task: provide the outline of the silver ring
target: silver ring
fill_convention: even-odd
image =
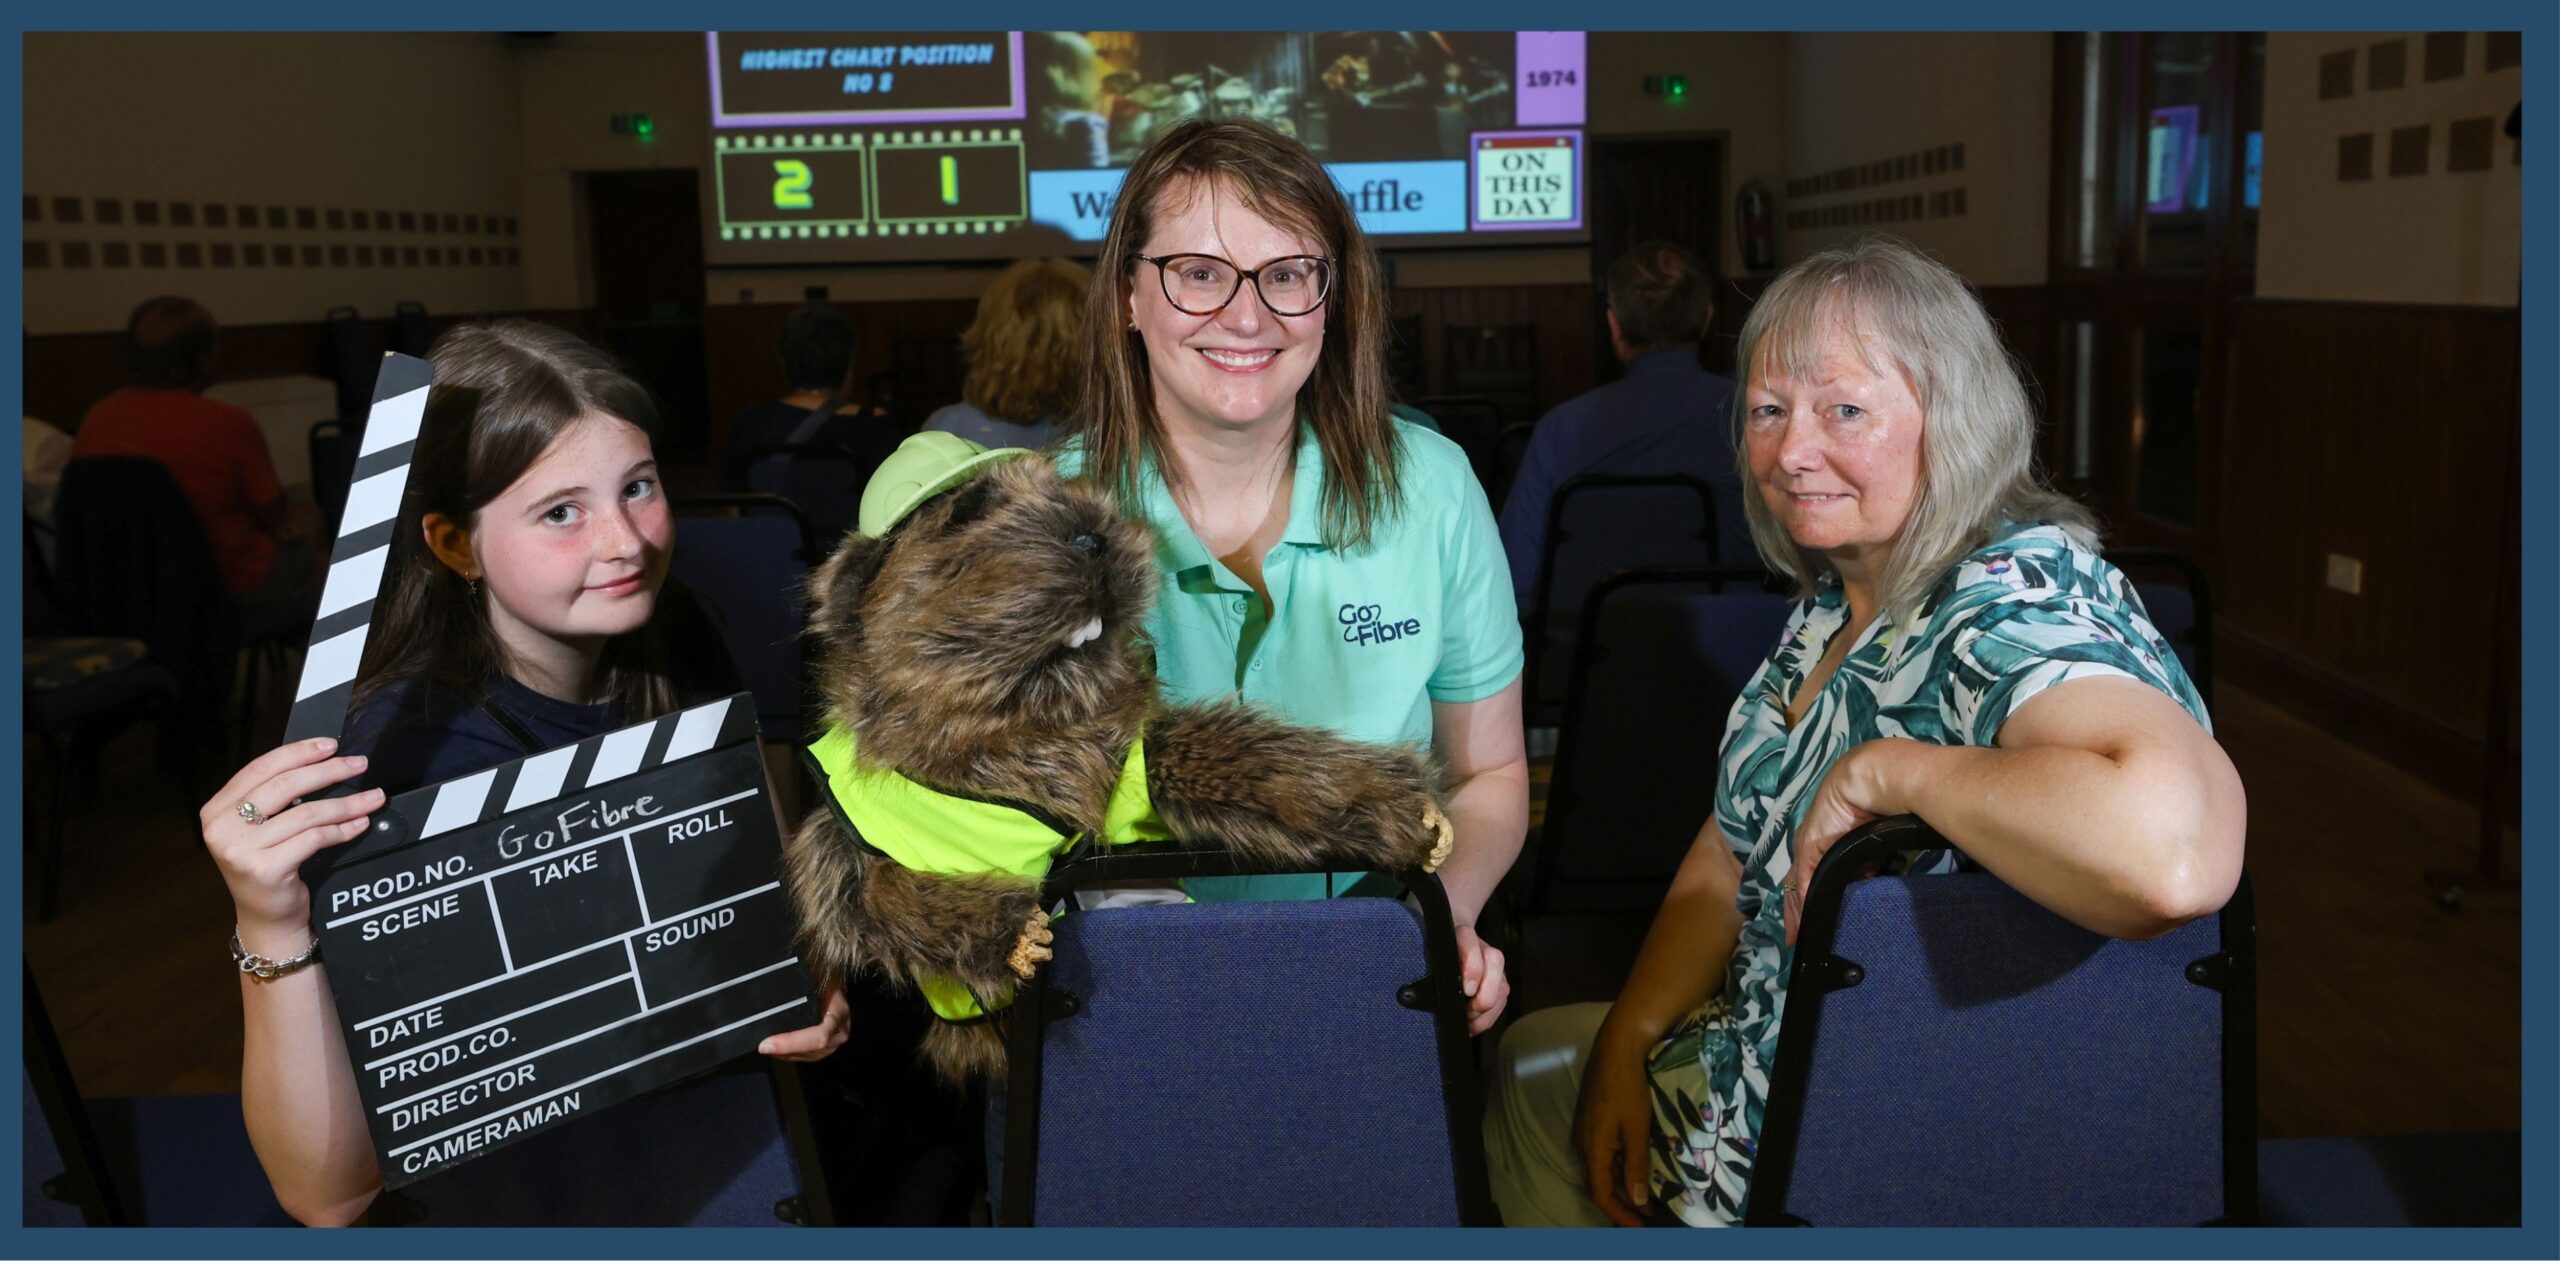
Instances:
[[[252,801],[244,799],[237,806],[236,811],[243,820],[252,825],[262,824],[266,817]]]

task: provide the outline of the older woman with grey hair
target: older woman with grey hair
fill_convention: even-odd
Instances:
[[[2204,702],[2121,575],[2101,559],[2090,515],[2037,480],[2028,395],[1979,303],[1952,272],[1896,240],[1872,239],[1805,259],[1768,287],[1740,334],[1737,446],[1753,539],[1766,562],[1795,579],[1799,600],[1779,642],[1726,718],[1715,807],[1682,865],[1617,1000],[1535,1012],[1508,1031],[1486,1123],[1495,1194],[1510,1225],[1734,1223],[1743,1215],[1805,881],[1840,836],[1875,817],[1914,813],[2019,892],[2091,931],[2123,938],[2152,937],[2221,908],[2241,875],[2246,802],[2236,772],[2210,733]]]

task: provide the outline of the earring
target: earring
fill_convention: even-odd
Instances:
[[[479,599],[481,592],[481,581],[479,577],[474,576],[466,579],[470,597],[475,601]]]

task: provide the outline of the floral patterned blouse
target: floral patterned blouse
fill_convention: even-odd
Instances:
[[[1960,561],[1901,629],[1879,617],[1790,730],[1784,708],[1848,618],[1836,580],[1795,609],[1775,650],[1728,716],[1720,757],[1716,821],[1744,866],[1737,902],[1744,926],[1718,992],[1655,1047],[1650,1058],[1654,1103],[1653,1198],[1691,1225],[1731,1225],[1742,1219],[1793,953],[1785,944],[1780,886],[1790,869],[1795,823],[1837,757],[1858,743],[1895,736],[1944,745],[1991,746],[2008,716],[2047,687],[2078,678],[2124,675],[2161,689],[2210,728],[2203,701],[2122,574],[2053,525],[2016,525]],[[1951,870],[1954,855],[1943,852],[1918,870]]]

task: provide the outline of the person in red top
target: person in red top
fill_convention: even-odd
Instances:
[[[262,430],[248,411],[201,395],[213,377],[216,324],[210,311],[192,299],[170,296],[145,301],[129,317],[126,340],[128,368],[134,383],[100,400],[87,414],[76,435],[71,458],[143,455],[169,468],[201,522],[224,582],[246,611],[304,601],[316,585],[317,571],[306,529],[289,513]]]

